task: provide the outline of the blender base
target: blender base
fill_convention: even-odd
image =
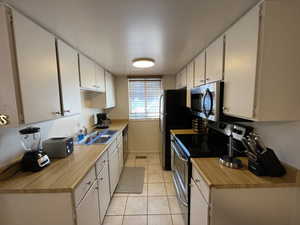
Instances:
[[[220,164],[230,168],[237,169],[239,169],[243,167],[241,160],[239,160],[239,159],[227,156],[224,156],[220,158],[219,161]]]

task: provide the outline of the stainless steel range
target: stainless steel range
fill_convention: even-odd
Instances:
[[[220,122],[218,123],[210,123],[208,126],[208,132],[205,134],[191,134],[171,135],[171,163],[172,167],[173,183],[175,188],[178,201],[182,211],[185,223],[187,225],[189,224],[189,214],[190,192],[190,187],[191,173],[192,167],[190,159],[200,157],[220,157],[227,154],[228,148],[229,138],[225,134],[226,129],[230,124]],[[237,143],[235,143],[235,154],[240,156],[245,154],[242,152],[246,149]]]

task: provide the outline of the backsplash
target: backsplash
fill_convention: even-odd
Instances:
[[[280,159],[280,160],[289,164],[299,169],[300,169],[300,149],[299,145],[300,131],[300,121],[295,121],[291,122],[259,122],[248,124],[255,127],[257,131],[262,137],[266,145],[274,150]]]
[[[81,115],[77,115],[68,117],[61,118],[56,120],[47,121],[38,123],[31,125],[37,126],[41,128],[42,141],[50,137],[59,136],[72,136],[83,126],[87,127],[89,131],[93,123],[93,114],[101,111],[100,109],[94,108],[90,102],[91,97],[83,92],[81,93],[82,111]],[[21,127],[19,128],[0,128],[0,167],[4,166],[19,155],[24,153],[23,147],[22,147],[19,136],[18,131]]]

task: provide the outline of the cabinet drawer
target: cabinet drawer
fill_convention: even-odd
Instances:
[[[96,178],[95,170],[94,166],[87,174],[81,182],[76,188],[74,192],[75,203],[76,205],[77,206],[83,198],[93,183]]]
[[[196,167],[193,167],[192,172],[192,176],[196,184],[202,193],[206,201],[209,203],[210,190],[208,185],[206,183],[202,177],[195,168]]]
[[[106,163],[107,165],[108,159],[107,152],[104,152],[101,157],[97,160],[96,165],[96,175],[98,175],[104,167],[105,165]]]

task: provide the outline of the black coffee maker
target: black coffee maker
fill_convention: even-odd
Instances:
[[[109,124],[111,123],[111,120],[108,118],[106,113],[98,113],[94,115],[95,128],[98,129],[105,129],[109,128]]]
[[[40,148],[41,135],[40,134],[40,128],[38,127],[28,127],[19,131],[22,144],[26,152],[25,153],[23,157],[21,162],[22,170],[24,171],[28,171],[35,172],[39,171],[45,167],[49,164],[50,164],[50,160],[46,153],[43,152]]]

